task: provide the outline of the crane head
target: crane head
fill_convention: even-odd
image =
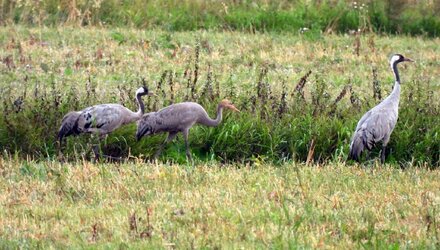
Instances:
[[[136,95],[140,95],[142,96],[147,95],[152,96],[156,95],[153,92],[149,91],[148,87],[144,86],[140,87],[136,92]]]
[[[232,104],[232,102],[226,99],[225,99],[221,101],[220,104],[222,106],[225,108],[227,108],[237,112],[241,112]]]
[[[390,60],[390,64],[393,65],[393,64],[407,61],[408,62],[413,62],[415,61],[409,58],[407,58],[400,54],[395,54],[391,56]]]

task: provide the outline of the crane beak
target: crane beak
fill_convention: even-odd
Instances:
[[[415,61],[409,58],[404,58],[404,61],[412,62],[416,62]]]
[[[236,112],[240,112],[241,111],[237,109],[234,105],[230,104],[229,106],[228,104],[228,108],[229,108]]]
[[[157,96],[154,92],[150,91],[149,91],[147,95],[150,96]]]

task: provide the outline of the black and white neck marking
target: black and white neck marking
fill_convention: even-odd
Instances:
[[[141,88],[137,89],[136,94],[136,96],[140,95],[144,95],[148,94],[148,89],[147,89],[144,87],[139,87]]]
[[[393,55],[390,60],[390,65],[392,70],[395,77],[395,82],[399,84],[400,84],[400,80],[399,73],[397,68],[397,64],[403,61],[403,56],[399,55],[395,54],[397,55]]]

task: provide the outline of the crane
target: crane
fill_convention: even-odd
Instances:
[[[398,117],[398,113],[400,94],[400,79],[397,65],[402,62],[414,62],[414,61],[399,54],[394,54],[390,59],[390,65],[395,78],[395,82],[391,94],[380,103],[362,116],[358,123],[351,141],[349,156],[348,158],[359,162],[361,154],[365,149],[368,150],[368,154],[377,143],[382,142],[381,158],[381,163],[383,164],[385,160],[385,153],[387,145],[390,139],[390,136],[396,124]]]
[[[187,158],[192,161],[191,152],[190,154],[188,139],[189,131],[192,126],[196,124],[200,124],[212,127],[218,126],[222,120],[222,112],[224,108],[239,112],[239,111],[229,100],[225,99],[217,105],[217,116],[215,119],[211,119],[205,110],[200,104],[192,102],[186,102],[174,104],[164,108],[156,112],[147,113],[138,121],[136,137],[138,141],[144,136],[151,135],[162,132],[168,132],[168,136],[163,144],[161,144],[159,148],[155,153],[154,158],[157,158],[167,143],[173,140],[179,132],[182,132],[185,142]]]
[[[58,133],[58,139],[61,145],[63,138],[72,135],[78,135],[82,133],[86,133],[97,134],[100,140],[113,131],[123,125],[134,122],[140,119],[145,112],[144,104],[142,100],[142,96],[149,95],[155,95],[145,87],[140,87],[136,92],[136,99],[138,106],[138,111],[134,112],[127,108],[119,104],[101,104],[88,107],[80,111],[72,111],[65,115]],[[92,147],[96,157],[99,156],[97,147]]]

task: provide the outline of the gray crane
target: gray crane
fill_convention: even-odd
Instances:
[[[157,158],[167,143],[173,140],[179,132],[182,132],[185,141],[187,158],[192,161],[191,152],[190,154],[188,139],[189,129],[195,124],[200,124],[212,127],[219,125],[222,120],[222,112],[225,107],[234,111],[239,111],[230,101],[225,99],[220,102],[217,107],[217,115],[216,119],[211,119],[203,107],[197,103],[191,102],[186,102],[174,104],[164,108],[156,112],[147,113],[138,121],[136,137],[138,141],[144,136],[151,135],[162,132],[168,132],[168,136],[163,144],[161,144],[159,148],[155,153],[154,158]]]
[[[61,146],[63,138],[72,135],[78,135],[82,133],[86,133],[97,134],[100,140],[113,131],[123,125],[134,122],[140,119],[145,112],[144,104],[142,100],[142,96],[147,95],[153,95],[153,93],[149,91],[147,87],[140,87],[136,92],[136,98],[138,105],[138,111],[134,112],[119,104],[101,104],[89,107],[86,108],[80,111],[73,111],[64,116],[61,126],[58,133],[58,138]],[[99,156],[97,152],[99,150],[95,146],[93,150],[96,156]]]
[[[412,62],[414,61],[399,54],[394,54],[390,59],[390,65],[395,78],[394,86],[391,94],[380,103],[362,116],[358,123],[351,141],[349,156],[348,158],[359,162],[361,154],[365,150],[371,151],[374,145],[382,141],[381,160],[382,165],[385,160],[385,155],[386,147],[390,139],[390,136],[396,124],[398,117],[398,113],[400,94],[400,80],[399,73],[397,69],[397,64],[407,61]]]

